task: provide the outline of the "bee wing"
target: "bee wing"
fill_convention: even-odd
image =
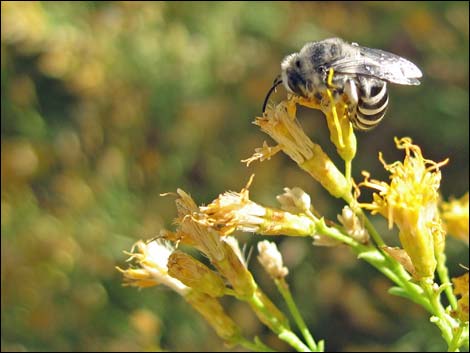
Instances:
[[[418,78],[423,77],[420,69],[413,63],[399,56],[382,50],[363,47],[358,47],[359,50],[355,52],[356,54],[341,58],[332,62],[331,65],[335,72],[349,74],[360,74],[372,76],[397,84],[408,85],[420,85]]]

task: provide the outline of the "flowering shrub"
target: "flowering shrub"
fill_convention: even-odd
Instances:
[[[289,272],[275,244],[268,241],[258,242],[258,259],[278,288],[303,338],[294,333],[286,316],[264,293],[248,268],[236,238],[232,234],[237,231],[274,236],[312,237],[314,245],[323,246],[347,245],[359,258],[369,263],[394,283],[389,293],[406,298],[425,309],[430,314],[430,321],[438,327],[450,351],[468,348],[468,273],[450,280],[446,266],[445,239],[447,233],[455,236],[468,244],[468,193],[459,200],[442,201],[439,194],[441,175],[440,170],[448,161],[436,162],[424,158],[420,148],[407,137],[394,139],[397,148],[405,152],[404,160],[387,164],[379,153],[379,159],[390,174],[389,182],[372,179],[368,172],[363,172],[365,180],[356,185],[351,176],[351,165],[356,153],[357,140],[349,119],[346,103],[334,101],[329,94],[318,101],[309,101],[296,97],[291,97],[275,106],[269,106],[263,116],[256,118],[255,124],[275,140],[277,146],[270,146],[265,142],[245,163],[268,160],[281,151],[285,153],[318,182],[334,197],[343,199],[346,204],[338,216],[338,222],[327,220],[316,212],[312,206],[310,196],[299,188],[285,188],[284,194],[278,196],[279,208],[266,207],[250,199],[249,190],[253,175],[241,192],[225,192],[206,206],[198,206],[186,192],[178,190],[175,196],[178,215],[175,230],[163,230],[157,238],[146,242],[140,240],[129,254],[133,266],[125,270],[117,268],[123,273],[125,284],[142,288],[163,283],[179,294],[206,319],[220,337],[229,345],[240,345],[255,352],[273,350],[256,337],[252,340],[245,337],[238,326],[224,310],[220,297],[229,295],[247,303],[262,323],[298,351],[324,351],[328,344],[322,340],[315,340],[305,324],[289,290],[286,278]],[[331,140],[345,164],[343,173],[322,149],[306,135],[296,117],[296,104],[322,110],[326,117]],[[386,217],[390,230],[396,224],[401,248],[388,246],[370,221],[365,211]],[[194,248],[209,259],[211,267],[177,248],[184,244]],[[375,192],[369,202],[359,200],[362,187],[372,188]],[[441,299],[446,296],[448,306]]]

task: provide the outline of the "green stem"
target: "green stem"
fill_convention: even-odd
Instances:
[[[427,296],[432,307],[433,315],[431,318],[431,322],[435,323],[441,331],[442,336],[448,345],[450,351],[458,351],[458,347],[451,347],[454,340],[454,332],[453,328],[458,326],[456,321],[447,314],[440,301],[440,292],[433,289],[433,284],[432,284],[425,280],[421,281],[421,287],[423,288],[426,295]]]
[[[386,244],[382,238],[368,218],[364,213],[362,209],[358,207],[354,207],[351,203],[350,206],[356,214],[357,215],[364,220],[364,224],[367,230],[377,246],[380,248],[387,245]]]
[[[420,305],[427,311],[431,314],[433,314],[433,309],[431,304],[429,300],[424,296],[424,292],[422,287],[412,282],[411,281],[411,276],[406,271],[401,264],[386,254],[385,258],[387,262],[387,267],[389,267],[397,277],[398,279],[395,283],[399,285],[408,295],[408,298],[417,304]]]
[[[240,337],[238,341],[235,343],[251,351],[260,352],[275,352],[277,351],[273,349],[266,345],[262,342],[260,340],[256,340],[255,342],[250,341],[243,337]]]
[[[461,346],[461,340],[460,340],[465,327],[462,324],[455,332],[454,336],[452,340],[449,345],[448,350],[449,352],[453,352],[458,351],[460,346]]]
[[[360,243],[353,239],[336,228],[328,227],[321,219],[317,226],[317,231],[322,234],[326,235],[332,238],[340,241],[350,246],[354,252],[358,255],[358,257],[366,261],[372,265],[394,282],[400,285],[401,284],[398,275],[386,266],[386,257],[376,248],[371,246],[367,246]]]
[[[393,259],[387,254],[373,246],[367,246],[358,242],[346,235],[336,228],[327,227],[322,218],[317,224],[316,229],[318,233],[323,234],[340,241],[350,246],[355,253],[361,258],[373,266],[393,282],[404,290],[412,301],[422,306],[431,313],[433,312],[428,300],[423,295],[423,290],[417,285],[410,282],[411,277],[409,275],[397,261]],[[370,225],[372,230],[376,232],[371,223]]]
[[[376,244],[380,248],[386,245],[382,238],[373,225],[364,213],[362,209],[358,205],[356,200],[351,193],[347,193],[349,194],[343,196],[343,200],[345,200],[357,216],[364,220],[365,227]],[[351,179],[348,179],[350,183]],[[347,162],[346,165],[347,168]]]
[[[275,283],[279,291],[283,297],[287,304],[288,308],[292,315],[307,344],[312,351],[318,352],[318,348],[299,311],[292,297],[289,287],[284,278],[279,279],[275,279]]]
[[[350,195],[344,200],[353,200],[348,202],[348,203],[353,211],[364,220],[364,224],[371,237],[374,241],[378,248],[377,251],[381,253],[384,259],[384,263],[379,262],[375,264],[371,261],[367,261],[370,263],[395,283],[406,291],[410,299],[416,303],[424,307],[428,312],[432,313],[432,308],[429,302],[426,298],[423,298],[423,291],[420,287],[410,282],[411,277],[409,275],[404,269],[402,265],[392,258],[383,250],[381,248],[386,246],[386,244],[382,238],[361,208],[357,206],[355,199]]]
[[[277,316],[272,313],[270,309],[260,297],[256,295],[254,295],[249,298],[245,299],[253,308],[257,314],[262,320],[271,330],[277,334],[279,338],[287,343],[293,347],[296,351],[301,352],[312,352],[286,325],[281,322]]]
[[[359,251],[365,251],[370,248],[361,244],[355,240],[350,237],[350,236],[345,234],[338,229],[333,227],[328,227],[325,223],[323,218],[322,218],[316,222],[316,230],[319,234],[323,234],[346,244]]]
[[[351,173],[352,165],[352,161],[350,160],[346,160],[345,163],[345,177],[351,188],[352,182]]]
[[[446,268],[446,256],[444,253],[440,253],[437,257],[437,272],[439,276],[442,285],[443,284],[449,284],[451,283],[449,278],[447,266]],[[447,286],[444,290],[452,309],[455,310],[457,309],[457,300],[452,291],[452,290],[451,286]]]
[[[282,340],[286,342],[296,349],[299,352],[311,352],[311,351],[291,330],[284,330],[278,334],[278,337]]]

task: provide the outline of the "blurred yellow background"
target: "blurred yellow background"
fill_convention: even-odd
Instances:
[[[121,286],[121,277],[114,266],[124,265],[125,251],[138,239],[153,237],[176,216],[172,199],[158,196],[179,187],[191,193],[197,202],[206,204],[224,190],[240,190],[252,172],[257,173],[251,191],[252,199],[271,206],[284,186],[299,186],[311,194],[316,209],[334,220],[342,206],[284,155],[247,168],[239,161],[247,157],[268,138],[251,123],[259,113],[266,93],[280,69],[282,57],[301,48],[305,42],[336,36],[370,47],[389,51],[416,62],[425,75],[418,87],[390,86],[390,108],[384,121],[370,133],[358,133],[358,153],[353,165],[353,175],[357,181],[365,168],[382,181],[387,177],[376,157],[381,150],[387,162],[402,158],[402,153],[394,149],[393,136],[409,136],[422,147],[424,157],[438,161],[450,157],[450,164],[443,169],[442,191],[444,198],[463,195],[468,189],[469,136],[468,132],[469,2],[441,2],[2,2],[1,7],[1,152],[2,318],[1,351],[39,351],[229,350],[196,313],[172,292],[158,287],[141,291]],[[386,293],[390,283],[368,266],[357,261],[346,249],[313,248],[307,239],[277,239],[291,273],[288,278],[298,304],[315,337],[326,339],[327,351],[442,350],[437,329],[428,323],[426,314],[409,303]],[[279,349],[287,349],[253,317],[246,305],[226,299],[227,309],[249,337],[256,335]],[[301,108],[300,119],[307,133],[340,163],[329,140],[326,124],[319,112]],[[451,276],[459,274],[458,263],[468,264],[468,249],[452,239],[447,243]],[[253,257],[249,263],[262,287],[280,304],[279,297]],[[376,222],[389,242],[397,241],[381,219]],[[259,237],[242,236],[248,252]],[[281,88],[271,99],[280,101],[286,94]]]

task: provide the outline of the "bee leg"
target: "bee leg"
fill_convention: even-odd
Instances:
[[[357,84],[356,84],[355,80],[351,79],[347,79],[344,85],[344,91],[347,97],[348,101],[347,103],[350,116],[354,116],[355,115],[359,100]]]
[[[355,106],[359,103],[358,90],[357,85],[353,79],[349,79],[345,82],[344,89],[344,90],[349,100],[351,105]]]

